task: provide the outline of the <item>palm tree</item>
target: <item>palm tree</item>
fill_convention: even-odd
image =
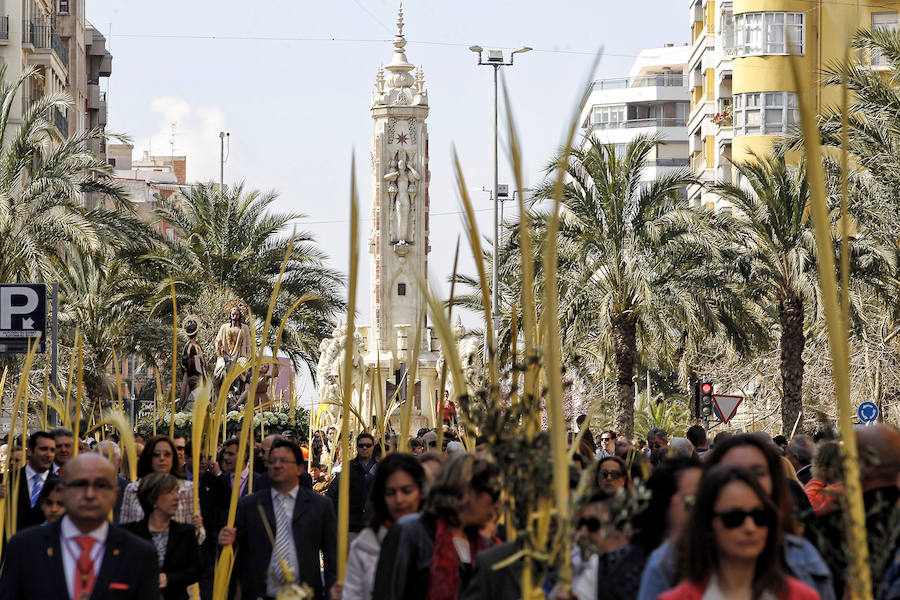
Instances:
[[[753,155],[752,160],[734,165],[747,185],[721,184],[714,186],[713,190],[734,205],[738,212],[731,221],[737,253],[727,258],[747,297],[757,303],[778,322],[782,392],[782,431],[786,436],[792,432],[802,412],[802,396],[804,367],[803,352],[806,344],[805,317],[808,312],[817,313],[819,308],[817,268],[814,233],[808,217],[809,190],[804,166],[790,167],[782,155],[763,157]],[[851,240],[851,271],[853,284],[877,292],[889,278],[893,263],[891,252],[863,236]]]
[[[221,189],[215,184],[201,184],[191,189],[184,202],[161,201],[156,211],[157,217],[173,227],[177,236],[160,252],[144,261],[157,275],[147,279],[155,282],[151,304],[151,315],[171,314],[168,279],[169,272],[175,281],[179,306],[193,306],[215,298],[219,307],[230,297],[242,298],[259,318],[265,317],[273,288],[286,253],[290,249],[290,254],[273,315],[273,328],[278,328],[292,303],[307,294],[318,297],[301,304],[291,315],[285,326],[281,347],[295,363],[305,362],[313,373],[321,340],[331,334],[336,314],[346,308],[341,294],[342,280],[337,272],[325,266],[326,257],[309,233],[295,232],[290,246],[290,224],[303,216],[296,213],[276,213],[268,210],[278,196],[272,192],[246,191],[242,185]]]
[[[75,331],[80,330],[82,337],[84,364],[84,383],[89,407],[99,407],[107,400],[107,391],[116,380],[109,377],[109,369],[114,363],[114,355],[118,357],[120,369],[124,367],[122,363],[127,355],[139,355],[150,363],[154,360],[156,348],[166,347],[166,342],[171,339],[171,331],[158,322],[149,320],[146,307],[127,298],[134,286],[141,284],[141,279],[134,271],[130,260],[126,257],[107,258],[92,256],[82,256],[70,251],[61,274],[60,320],[62,341],[65,346],[74,348]]]
[[[49,109],[69,105],[72,100],[65,94],[53,93],[41,97],[26,111],[20,124],[13,128],[10,122],[10,114],[18,92],[26,80],[37,75],[35,69],[28,69],[11,85],[4,81],[0,86],[0,282],[28,281],[35,282],[54,281],[67,249],[72,248],[85,255],[102,252],[112,247],[134,246],[141,238],[139,221],[128,212],[131,207],[120,188],[109,180],[111,167],[87,150],[89,141],[106,137],[101,130],[79,132],[60,142],[54,142],[51,125],[45,117]],[[101,193],[110,199],[112,207],[89,210],[82,205],[82,193]],[[0,70],[0,81],[5,76],[5,64]]]
[[[689,209],[682,189],[697,182],[688,170],[675,170],[646,182],[642,177],[657,139],[640,135],[620,154],[614,145],[588,138],[583,149],[574,150],[569,157],[561,209],[559,234],[560,326],[564,349],[570,357],[586,357],[603,364],[611,356],[615,372],[616,396],[614,411],[615,429],[631,436],[634,424],[634,366],[642,358],[646,364],[669,365],[686,340],[721,335],[741,350],[766,337],[751,309],[729,282],[724,270],[713,268],[723,260],[716,237],[716,216]],[[552,183],[546,183],[537,192],[538,201],[552,197]],[[548,213],[534,213],[537,220],[546,220]],[[552,178],[556,162],[548,169]],[[542,246],[538,233],[535,246]]]

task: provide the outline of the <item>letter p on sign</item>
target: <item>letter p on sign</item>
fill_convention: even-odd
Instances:
[[[9,286],[0,288],[0,329],[8,330],[12,328],[12,319],[13,315],[29,315],[39,306],[39,297],[37,291],[33,288],[21,286]]]

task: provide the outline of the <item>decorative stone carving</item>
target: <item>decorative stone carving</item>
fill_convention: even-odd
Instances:
[[[422,178],[412,164],[415,155],[409,156],[406,150],[399,149],[389,163],[389,170],[383,177],[387,184],[387,193],[391,208],[392,228],[391,243],[403,245],[414,243],[413,229],[411,225],[414,214],[415,198],[418,192],[418,183]]]
[[[332,337],[324,339],[320,344],[320,358],[317,366],[318,390],[320,401],[324,403],[340,403],[342,392],[342,372],[344,364],[347,339],[346,327],[341,323],[333,331]],[[354,345],[350,373],[354,389],[361,390],[361,386],[364,380],[364,366],[361,350],[365,344],[359,332],[355,332],[351,341]]]

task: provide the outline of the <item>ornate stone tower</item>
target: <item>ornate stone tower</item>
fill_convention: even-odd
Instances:
[[[388,65],[378,70],[372,98],[371,113],[374,121],[371,154],[372,199],[371,204],[371,228],[368,242],[370,255],[370,314],[373,321],[371,328],[362,327],[360,332],[365,344],[365,362],[368,370],[379,363],[383,374],[381,385],[385,387],[389,397],[398,370],[408,369],[415,353],[413,347],[417,327],[422,329],[416,390],[410,383],[407,394],[414,403],[414,422],[431,415],[425,399],[435,402],[436,390],[434,367],[437,357],[437,341],[431,339],[430,329],[426,328],[425,303],[419,288],[419,278],[427,280],[428,255],[431,250],[429,240],[429,179],[427,118],[429,109],[422,70],[409,63],[405,53],[403,10],[401,5],[398,15],[393,55]]]

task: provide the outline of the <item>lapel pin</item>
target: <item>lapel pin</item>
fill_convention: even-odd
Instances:
[[[47,556],[49,557],[53,557],[53,549],[52,547],[48,547],[47,550]]]
[[[113,554],[114,556],[118,556],[119,554],[119,549],[117,548],[113,550]]]

